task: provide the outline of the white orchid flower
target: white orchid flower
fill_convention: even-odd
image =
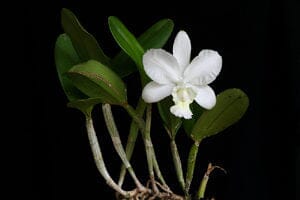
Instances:
[[[180,31],[176,37],[173,46],[173,55],[162,49],[151,49],[146,52],[143,57],[143,63],[146,74],[153,80],[146,85],[143,90],[142,97],[146,103],[152,103],[157,102],[172,94],[174,104],[169,110],[176,116],[188,119],[192,118],[192,113],[190,109],[190,105],[194,100],[201,106],[206,109],[210,109],[214,107],[216,103],[216,96],[212,88],[208,85],[216,79],[221,70],[222,64],[222,58],[216,51],[210,50],[202,50],[190,63],[191,46],[190,39],[185,31]]]

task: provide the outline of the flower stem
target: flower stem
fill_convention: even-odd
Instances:
[[[111,109],[111,106],[108,104],[103,104],[102,107],[103,113],[107,128],[112,140],[114,147],[116,150],[123,163],[128,170],[136,185],[139,189],[143,189],[144,188],[136,176],[134,171],[130,163],[127,158],[126,154],[122,145],[118,130],[116,125],[114,119]]]
[[[187,168],[186,179],[185,190],[185,194],[188,195],[190,187],[193,177],[194,171],[197,155],[200,142],[201,141],[195,141],[195,142],[192,146],[190,150],[188,159]]]
[[[176,139],[171,139],[170,145],[173,159],[173,161],[175,168],[177,176],[177,178],[179,182],[182,189],[185,190],[185,182],[184,180],[182,166],[180,157],[177,146],[175,140]]]
[[[138,134],[139,128],[135,122],[134,119],[131,123],[128,137],[126,147],[126,155],[128,160],[130,161],[135,145]],[[141,117],[144,113],[146,108],[146,103],[140,97],[137,107],[136,111]],[[118,184],[120,186],[122,186],[123,183],[125,178],[126,172],[126,168],[124,164],[122,164],[119,177]]]
[[[100,173],[106,181],[106,182],[110,187],[123,196],[127,197],[128,196],[130,195],[129,192],[125,191],[119,186],[115,183],[109,174],[107,170],[105,165],[100,147],[98,141],[95,130],[94,129],[92,117],[86,116],[86,125],[88,136],[89,141],[90,145],[93,155],[96,166]]]

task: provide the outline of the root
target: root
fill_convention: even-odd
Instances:
[[[147,183],[146,187],[141,190],[137,188],[136,188],[133,190],[129,191],[127,196],[123,196],[118,193],[116,195],[116,199],[119,200],[185,200],[185,198],[179,195],[175,194],[168,188],[162,185],[158,182],[153,179],[150,179]]]

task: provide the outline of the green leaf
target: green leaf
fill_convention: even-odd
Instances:
[[[114,73],[111,69],[100,63],[94,60],[90,60],[90,61],[77,65],[70,69],[67,75],[68,77],[78,89],[88,96],[92,98],[101,98],[102,103],[119,104],[123,104],[127,102],[126,89],[125,85],[118,75]]]
[[[170,19],[163,19],[156,23],[152,26],[138,38],[138,42],[141,44],[145,51],[151,48],[159,48],[163,47],[169,38],[173,30],[174,26],[174,24],[172,20]]]
[[[174,104],[172,100],[172,97],[168,97],[161,101],[157,104],[158,106],[159,113],[163,121],[165,127],[171,135],[170,135],[172,139],[174,139],[178,131],[181,126],[182,122],[182,120],[174,115],[170,112],[170,107]]]
[[[151,48],[162,48],[165,44],[169,38],[172,32],[174,27],[174,22],[170,19],[163,19],[154,24],[141,35],[137,39],[139,43],[143,48],[145,51]],[[137,69],[134,63],[124,51],[123,50],[112,59],[112,69],[122,77],[124,77],[136,71]]]
[[[80,63],[81,61],[73,46],[71,41],[69,37],[65,34],[61,34],[57,39],[56,41],[55,48],[55,61],[56,67],[58,74],[59,79],[65,93],[70,102],[79,99],[87,98],[88,97],[78,90],[64,74],[73,66]]]
[[[79,110],[86,115],[86,116],[91,117],[91,113],[95,105],[96,105],[103,102],[101,98],[87,98],[89,99],[84,99],[76,100],[72,101],[67,104],[69,106],[67,107],[75,108]]]
[[[110,62],[108,57],[106,56],[96,40],[93,36],[84,29],[74,14],[69,10],[65,8],[63,8],[61,12],[61,20],[62,26],[64,30],[68,35],[71,39],[75,49],[78,54],[82,60],[83,61],[87,61],[91,59],[97,60],[98,61],[108,66]]]
[[[190,119],[184,119],[183,121],[183,125],[185,132],[189,135],[190,135],[195,124],[203,112],[205,110],[194,101],[190,106],[191,110],[193,114],[192,118]]]
[[[249,100],[246,94],[242,90],[238,89],[228,89],[220,93],[217,97],[217,101],[216,105],[213,109],[205,111],[203,113],[194,126],[192,131],[191,136],[194,141],[199,141],[204,138],[214,135],[222,131],[235,123],[243,116],[247,109],[249,104]]]
[[[135,37],[125,26],[118,18],[114,16],[110,16],[108,19],[109,27],[112,34],[114,38],[118,44],[132,59],[136,64],[141,75],[141,77],[145,84],[145,82],[146,76],[143,67],[142,61],[142,57],[144,53],[144,50],[139,43]]]

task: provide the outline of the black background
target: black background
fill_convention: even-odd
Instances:
[[[250,106],[246,114],[239,123],[228,129],[221,134],[205,140],[200,146],[195,182],[192,186],[194,192],[209,161],[221,166],[227,170],[227,176],[218,171],[212,175],[207,194],[217,199],[246,200],[296,199],[296,172],[297,166],[295,161],[297,146],[299,151],[299,140],[295,140],[296,133],[299,132],[299,107],[296,103],[299,98],[299,40],[299,3],[291,1],[278,2],[266,0],[262,1],[198,1],[190,2],[186,1],[165,3],[149,1],[141,1],[137,3],[108,1],[110,2],[62,1],[42,2],[26,10],[26,16],[30,17],[27,23],[26,37],[31,41],[30,46],[32,74],[32,123],[32,173],[33,181],[31,199],[112,199],[114,194],[106,185],[95,167],[89,147],[84,126],[84,118],[79,112],[66,107],[67,100],[60,86],[56,72],[53,54],[56,37],[63,32],[60,23],[60,9],[66,7],[73,11],[86,29],[96,37],[107,55],[114,56],[119,50],[108,29],[107,17],[111,15],[118,16],[135,35],[139,35],[152,24],[163,18],[172,18],[175,23],[175,29],[168,43],[164,48],[170,51],[176,33],[180,30],[186,30],[192,40],[192,58],[203,48],[215,49],[223,56],[223,65],[222,72],[212,86],[217,93],[232,87],[240,88],[246,92],[250,99]],[[168,143],[168,138],[161,126],[158,115],[154,114],[153,140],[162,170],[173,189],[179,191],[172,165]],[[103,124],[100,109],[96,108],[95,113],[96,127],[107,164],[112,175],[116,179],[118,175],[120,162],[112,147],[109,137]],[[143,181],[147,180],[147,170],[143,147],[140,140],[133,158],[133,165]],[[125,112],[118,108],[114,108],[118,125],[125,140],[130,121]],[[182,158],[185,164],[190,141],[182,131],[177,138]],[[137,95],[135,91],[135,75],[127,78],[130,102],[134,102]]]

